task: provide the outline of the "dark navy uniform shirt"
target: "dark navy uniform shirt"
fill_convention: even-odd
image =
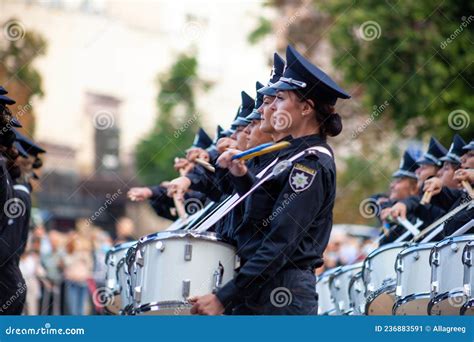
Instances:
[[[253,294],[263,287],[265,283],[283,269],[313,269],[323,264],[322,255],[330,236],[333,217],[332,210],[334,205],[336,186],[336,172],[334,159],[326,154],[318,153],[305,154],[293,162],[292,165],[267,181],[246,199],[243,221],[233,232],[242,266],[234,279],[222,287],[216,294],[223,305],[227,306]],[[292,145],[278,153],[279,161],[287,159],[312,146],[322,146],[331,151],[325,140],[318,135],[312,135],[292,140]],[[248,174],[239,180],[236,185],[242,191],[254,182],[254,175]]]

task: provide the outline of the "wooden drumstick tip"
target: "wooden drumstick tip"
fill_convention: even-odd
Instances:
[[[430,203],[432,196],[432,192],[430,191],[426,191],[423,195],[421,201],[420,199],[420,204],[424,205]]]
[[[187,216],[184,205],[182,199],[182,197],[177,194],[174,194],[173,197],[174,204],[179,218],[183,219],[181,220],[186,220]]]

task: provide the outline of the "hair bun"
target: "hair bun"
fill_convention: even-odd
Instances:
[[[332,113],[328,118],[326,122],[325,123],[325,130],[327,134],[328,135],[333,137],[339,135],[341,132],[343,127],[342,122],[341,116],[337,113]]]

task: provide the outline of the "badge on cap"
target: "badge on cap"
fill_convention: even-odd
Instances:
[[[311,185],[317,173],[317,171],[311,168],[305,166],[301,164],[295,164],[290,174],[289,180],[292,190],[296,192],[300,192],[308,189]]]

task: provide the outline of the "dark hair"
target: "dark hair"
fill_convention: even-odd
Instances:
[[[320,136],[325,137],[328,135],[332,137],[340,134],[343,128],[341,116],[335,111],[335,107],[333,105],[316,100],[313,96],[306,96],[297,91],[295,91],[298,98],[302,102],[310,100],[315,104],[314,108],[316,113],[316,119],[320,127]]]

